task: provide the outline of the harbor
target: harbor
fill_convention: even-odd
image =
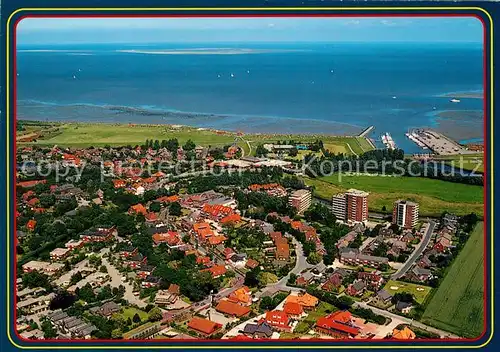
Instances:
[[[469,150],[465,147],[441,133],[428,129],[414,129],[406,133],[406,137],[413,141],[416,145],[425,150],[427,149],[431,150],[434,154],[439,155],[473,154],[477,152]]]

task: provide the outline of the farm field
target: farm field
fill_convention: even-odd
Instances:
[[[403,292],[412,294],[414,296],[417,303],[422,304],[433,288],[427,286],[415,284],[399,281],[389,280],[385,286],[384,289],[392,296],[397,293],[403,293]]]
[[[421,216],[439,216],[444,210],[461,215],[473,212],[481,216],[483,215],[483,188],[480,186],[461,184],[426,178],[416,178],[358,175],[341,175],[341,179],[338,174],[316,179],[304,178],[305,184],[315,187],[314,194],[318,197],[330,201],[333,195],[351,188],[355,188],[369,192],[368,203],[369,211],[382,212],[385,206],[385,212],[392,212],[393,202],[399,199],[405,199],[419,202]]]
[[[484,318],[483,320],[484,304],[483,300],[484,288],[484,246],[484,223],[478,223],[467,243],[453,263],[446,276],[430,301],[422,317],[422,322],[464,337],[473,338],[480,336],[483,329]]]

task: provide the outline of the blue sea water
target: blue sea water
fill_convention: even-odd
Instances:
[[[448,110],[482,111],[483,99],[461,98],[461,103],[451,103],[450,98],[442,95],[452,92],[483,91],[483,54],[481,44],[391,43],[247,43],[243,44],[221,43],[217,44],[157,44],[145,46],[128,44],[61,46],[19,46],[17,56],[18,119],[152,123],[171,123],[251,132],[356,134],[370,125],[376,126],[372,137],[376,139],[384,132],[391,132],[396,143],[408,152],[415,152],[419,149],[403,135],[409,128],[428,127],[440,128],[440,119],[436,119],[436,112]],[[480,140],[482,136],[482,117],[472,120],[456,119],[457,129],[447,127],[446,133],[459,140]],[[466,134],[459,125],[466,123]]]

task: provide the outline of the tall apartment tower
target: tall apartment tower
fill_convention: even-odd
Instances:
[[[297,209],[298,213],[302,213],[310,207],[312,200],[312,196],[310,191],[308,190],[303,189],[292,192],[289,198],[289,204]]]
[[[354,222],[354,223],[367,221],[368,217],[368,203],[367,198],[370,193],[354,189],[350,189],[345,193],[334,195],[332,201],[332,213],[339,219],[348,222]]]
[[[418,203],[413,202],[404,200],[399,200],[394,203],[393,212],[392,222],[397,225],[404,228],[409,229],[413,228],[416,224],[418,220],[419,214],[419,207]]]

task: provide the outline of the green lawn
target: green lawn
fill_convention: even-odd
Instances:
[[[327,315],[337,310],[336,307],[326,302],[321,301],[318,305],[316,309],[310,312],[303,320],[299,322],[294,330],[294,333],[303,334],[307,333],[314,325],[319,318]]]
[[[142,322],[148,320],[148,314],[145,312],[136,308],[132,307],[126,307],[128,308],[123,308],[123,313],[116,313],[112,316],[121,315],[127,321],[129,317],[132,321],[133,318],[136,313],[140,316]]]
[[[429,303],[422,317],[422,322],[464,337],[474,338],[480,336],[483,329],[483,322],[484,303],[483,299],[484,289],[484,240],[483,223],[479,223],[474,230],[465,246],[453,263],[446,276]]]
[[[474,212],[479,215],[483,216],[483,187],[449,182],[440,180],[417,177],[399,177],[355,175],[341,175],[339,180],[339,175],[335,175],[314,179],[304,178],[307,185],[315,186],[314,195],[329,201],[333,195],[351,188],[355,188],[369,192],[368,205],[371,211],[381,212],[384,206],[388,213],[392,211],[393,202],[399,199],[405,199],[419,202],[421,216],[433,216],[440,215],[444,210],[460,215]]]
[[[414,284],[400,281],[389,280],[384,288],[388,293],[392,296],[397,293],[411,293],[414,297],[417,303],[422,304],[425,300],[427,296],[431,293],[432,288],[427,286]],[[397,288],[398,289],[392,289]]]

